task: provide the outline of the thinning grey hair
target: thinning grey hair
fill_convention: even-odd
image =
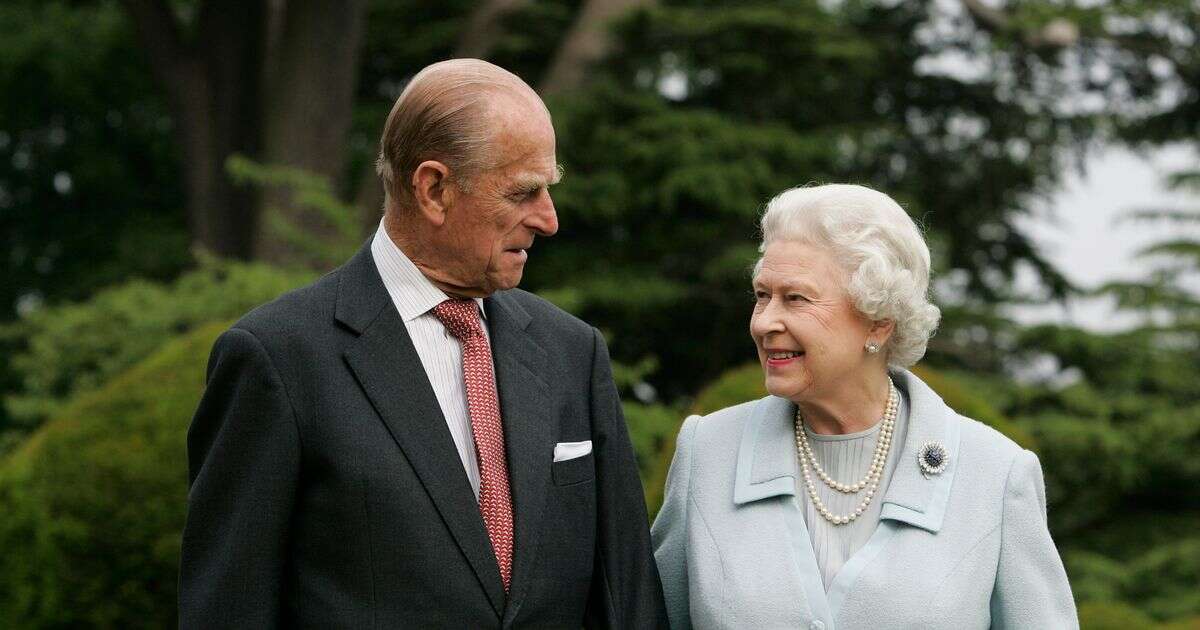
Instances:
[[[884,348],[889,365],[906,369],[923,356],[940,319],[940,311],[929,299],[930,251],[918,227],[905,211],[888,195],[863,186],[842,184],[791,188],[778,195],[768,203],[761,219],[762,239],[759,249],[761,255],[773,242],[798,241],[827,249],[845,273],[846,292],[855,308],[872,321],[890,320],[895,323],[894,331]],[[753,269],[754,277],[759,273],[762,263],[761,256]]]
[[[414,201],[412,177],[416,167],[426,160],[438,160],[450,169],[450,178],[460,190],[469,192],[474,177],[493,166],[495,152],[492,146],[494,124],[488,104],[497,97],[507,95],[530,98],[546,109],[531,87],[514,74],[495,65],[478,59],[453,59],[428,65],[411,79],[392,108],[382,134],[376,168],[385,189],[385,208],[408,208]]]

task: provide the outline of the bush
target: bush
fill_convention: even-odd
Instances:
[[[186,507],[187,482],[185,437],[188,423],[203,390],[207,355],[216,337],[227,324],[202,326],[186,337],[168,343],[157,352],[101,388],[74,400],[0,465],[0,600],[0,628],[163,628],[175,626],[179,548]]]
[[[90,301],[46,308],[2,329],[5,337],[18,340],[20,348],[11,361],[20,381],[20,391],[3,400],[11,417],[21,426],[31,428],[60,411],[68,400],[79,394],[96,389],[108,379],[132,366],[169,340],[201,324],[236,317],[290,289],[309,281],[314,274],[304,271],[287,271],[261,264],[211,260],[169,284],[135,280],[100,291]]]

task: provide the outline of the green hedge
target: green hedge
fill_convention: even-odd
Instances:
[[[0,627],[11,629],[38,628],[166,628],[175,626],[178,556],[186,503],[187,481],[185,439],[187,427],[203,389],[206,359],[214,339],[228,324],[212,324],[172,342],[103,387],[73,401],[0,464],[0,590]]]
[[[11,364],[20,379],[19,390],[5,397],[4,404],[15,422],[31,428],[60,411],[70,398],[96,388],[150,354],[167,341],[207,322],[236,318],[250,309],[310,280],[316,274],[306,271],[288,271],[257,263],[211,260],[169,284],[135,280],[100,291],[86,302],[45,308],[1,329],[0,334],[18,347]]]

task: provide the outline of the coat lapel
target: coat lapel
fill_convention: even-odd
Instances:
[[[525,331],[531,320],[527,312],[509,296],[499,293],[485,300],[504,429],[510,481],[514,507],[514,565],[505,619],[509,621],[516,615],[527,591],[535,561],[548,484],[550,480],[554,441],[548,386],[543,377],[546,367],[546,351]]]
[[[734,502],[739,506],[774,497],[783,497],[776,505],[782,513],[782,521],[789,531],[792,553],[796,563],[799,579],[798,590],[804,597],[798,601],[805,616],[820,620],[829,628],[833,628],[833,618],[827,599],[822,578],[811,543],[811,538],[795,497],[799,472],[794,443],[794,423],[795,405],[786,399],[768,395],[755,405],[742,436],[735,475]]]
[[[739,449],[734,489],[734,503],[742,505],[769,498],[787,496],[792,498],[780,504],[786,525],[792,533],[793,550],[801,575],[801,588],[815,618],[824,620],[827,627],[832,627],[842,603],[863,570],[886,546],[904,525],[915,526],[936,534],[942,526],[956,469],[960,427],[952,410],[926,385],[908,371],[898,369],[892,373],[894,383],[908,396],[909,412],[908,432],[888,489],[884,497],[879,526],[866,544],[847,560],[832,582],[827,594],[813,551],[810,536],[795,499],[799,471],[795,452],[793,429],[794,404],[784,399],[768,396],[757,403],[746,426]],[[941,474],[926,478],[918,466],[917,455],[922,445],[931,441],[941,442],[950,454],[950,464]]]
[[[454,539],[471,566],[497,615],[503,615],[505,598],[497,564],[473,493],[437,400],[404,324],[391,301],[375,267],[368,243],[342,270],[335,318],[361,336],[344,353],[346,362],[421,481]]]
[[[862,572],[904,526],[914,526],[935,534],[941,529],[958,461],[960,426],[953,411],[924,383],[908,371],[896,370],[892,372],[893,381],[908,397],[908,426],[904,444],[883,501],[879,525],[867,543],[846,562],[829,587],[829,601],[832,613],[835,617]],[[917,457],[922,445],[932,441],[940,442],[951,455],[947,469],[937,475],[926,477],[919,467]]]
[[[959,458],[960,423],[956,421],[956,415],[932,389],[910,372],[899,369],[893,373],[893,381],[908,395],[909,409],[908,432],[893,476],[883,501],[881,520],[892,520],[921,528],[936,534],[942,526]],[[942,473],[927,478],[918,466],[918,452],[927,442],[940,442],[950,454],[949,464]]]

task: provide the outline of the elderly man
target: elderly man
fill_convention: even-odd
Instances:
[[[548,188],[559,179],[551,117],[537,95],[518,77],[484,61],[456,60],[430,65],[412,79],[386,122],[378,166],[386,191],[386,213],[373,239],[345,265],[322,279],[250,313],[217,340],[210,359],[207,388],[187,438],[191,483],[180,578],[180,624],[183,628],[361,628],[664,627],[661,587],[650,549],[642,494],[604,343],[598,331],[517,287],[534,237],[554,235],[558,222]]]

